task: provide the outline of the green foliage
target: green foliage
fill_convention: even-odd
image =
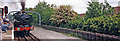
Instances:
[[[97,17],[103,15],[107,15],[115,13],[115,11],[114,7],[112,7],[107,3],[109,2],[105,1],[105,4],[97,2],[87,2],[89,3],[88,6],[90,6],[86,8],[88,9],[86,13],[86,17],[89,18]]]
[[[87,31],[101,33],[113,35],[120,35],[120,16],[118,12],[118,14],[114,14],[114,10],[115,11],[113,7],[110,6],[107,2],[106,0],[105,3],[105,4],[97,2],[89,2],[89,4],[88,11],[86,13],[86,17],[80,17],[76,12],[72,10],[70,5],[60,5],[59,7],[55,7],[57,6],[53,4],[51,5],[50,5],[45,2],[41,2],[33,9],[25,9],[28,10],[34,11],[40,13],[42,20],[42,24],[47,25],[45,24],[49,25],[62,27],[70,29],[74,29]],[[32,16],[34,16],[34,20],[37,25],[38,21],[38,17],[35,13],[35,15]],[[31,14],[30,12],[29,14]]]
[[[84,20],[84,17],[76,16],[75,18],[70,21],[68,21],[69,27],[67,28],[74,29],[80,30],[81,29],[84,22],[83,18]]]
[[[96,32],[100,33],[109,34],[115,35],[119,35],[119,30],[120,32],[119,28],[120,30],[120,15],[119,15],[113,14],[115,15],[110,16],[112,15],[108,16],[104,15],[105,16],[96,17],[87,19],[87,21],[84,21],[84,23],[82,29],[86,31]]]
[[[77,12],[75,12],[72,10],[70,5],[59,5],[61,6],[56,9],[54,9],[54,14],[52,14],[50,19],[52,22],[51,23],[57,26],[62,26],[63,28],[64,24],[68,23],[68,21],[73,19],[76,13]]]
[[[30,8],[25,10],[30,11],[28,10],[32,11],[37,12],[41,15],[41,23],[44,24],[49,24],[50,20],[49,22],[49,19],[51,15],[52,13],[53,15],[54,10],[53,12],[53,8],[51,8],[54,4],[51,6],[45,2],[41,2],[37,5],[36,6],[34,9],[30,9]],[[39,24],[37,23],[39,23],[38,20],[38,15],[36,14],[33,15],[35,23]],[[30,13],[29,12],[29,14],[30,14]]]
[[[49,19],[51,15],[52,13],[53,15],[53,10],[49,5],[48,6],[46,2],[41,2],[35,7],[35,11],[41,14],[41,20],[42,24],[49,24]]]

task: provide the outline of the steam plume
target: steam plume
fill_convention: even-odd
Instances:
[[[25,1],[27,0],[0,0],[0,8],[3,8],[4,6],[8,6],[9,10],[16,10],[20,9],[19,5],[22,5],[19,3],[24,3],[25,5]],[[25,7],[26,6],[24,6],[24,7]]]

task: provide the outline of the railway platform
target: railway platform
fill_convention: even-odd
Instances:
[[[13,30],[12,29],[8,29],[10,30],[7,30],[6,34],[3,30],[1,33],[2,41],[6,41],[7,40],[12,41],[13,34]]]
[[[12,41],[14,38],[14,31],[12,23],[11,22],[9,28],[8,26],[9,30],[8,28],[7,32],[1,31],[1,35],[0,36],[1,36],[1,40],[4,41]]]

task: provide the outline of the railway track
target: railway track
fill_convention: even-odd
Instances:
[[[31,33],[29,34],[22,32],[14,32],[14,41],[40,41],[40,39],[39,39],[32,34]]]

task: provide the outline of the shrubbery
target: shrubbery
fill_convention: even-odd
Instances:
[[[50,20],[52,25],[56,26],[65,27],[65,23],[66,25],[70,19],[71,21],[75,16],[77,13],[76,12],[72,10],[70,5],[61,5],[56,9],[54,9],[54,14],[52,14],[49,20]]]
[[[88,21],[84,21],[84,23],[82,29],[86,31],[96,32],[100,33],[109,34],[115,35],[119,35],[119,30],[120,32],[119,28],[120,30],[120,15],[118,15],[114,14],[114,15],[107,16],[105,15],[98,17],[90,18],[86,20]]]
[[[26,11],[31,11],[39,13],[41,16],[41,24],[43,24],[47,25],[51,22],[49,21],[51,14],[53,14],[53,12],[54,12],[52,7],[54,7],[54,3],[53,5],[48,4],[45,2],[40,2],[39,4],[38,2],[38,6],[37,4],[35,8],[29,8],[27,9],[26,7]],[[33,18],[34,24],[38,24],[39,22],[39,18],[37,14],[33,14]],[[28,14],[30,14],[29,12]]]
[[[113,14],[115,15],[111,15],[107,16],[105,15],[97,17],[92,18],[88,18],[85,22],[83,19],[85,18],[74,19],[70,21],[67,22],[69,23],[64,24],[60,24],[65,26],[60,26],[62,27],[70,29],[74,29],[81,30],[88,31],[96,33],[99,33],[113,35],[119,35],[120,33],[120,15]],[[53,22],[53,24],[54,24],[54,23]],[[56,24],[55,23],[55,25],[56,25]]]
[[[66,25],[68,25],[67,28],[80,30],[82,28],[84,21],[84,17],[77,16],[72,20],[67,22],[69,23]]]
[[[41,14],[42,18],[42,24],[45,25],[47,24],[48,25],[56,26],[70,29],[74,29],[87,31],[100,33],[105,34],[116,35],[120,35],[120,15],[114,14],[114,10],[113,7],[109,6],[109,5],[107,2],[106,5],[104,5],[101,3],[102,4],[96,3],[92,2],[94,3],[89,3],[88,11],[86,13],[86,17],[80,17],[75,11],[71,9],[71,6],[67,5],[62,5],[58,7],[54,8],[53,6],[52,8],[45,3],[38,4],[35,8],[34,12],[35,11]],[[99,8],[95,6],[95,5],[99,6]],[[94,9],[95,8],[97,9]]]
[[[88,6],[90,6],[86,8],[88,9],[86,12],[86,17],[88,18],[99,17],[97,16],[107,15],[115,13],[115,11],[114,7],[110,6],[108,2],[106,0],[104,3],[94,2],[87,2],[89,3]]]

